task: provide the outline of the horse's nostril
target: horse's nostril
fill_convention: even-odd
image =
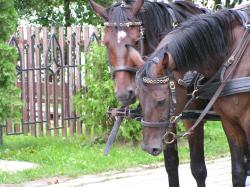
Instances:
[[[134,97],[134,91],[133,90],[129,90],[128,93],[128,99],[130,99]]]
[[[157,148],[153,148],[152,150],[152,154],[155,156],[159,155],[161,153],[161,149]]]

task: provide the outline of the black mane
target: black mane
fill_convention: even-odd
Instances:
[[[173,21],[170,14],[166,8],[171,8],[175,14],[176,18],[179,23],[183,21],[189,17],[193,14],[205,13],[205,9],[199,8],[195,5],[191,3],[184,1],[177,1],[173,3],[169,4],[156,2],[144,1],[143,7],[140,10],[135,17],[127,14],[127,9],[120,6],[122,4],[120,3],[113,5],[107,9],[109,16],[109,22],[114,22],[118,23],[132,21],[140,21],[143,23],[143,27],[146,28],[144,32],[145,32],[145,42],[148,46],[151,51],[153,51],[164,36],[173,29],[172,25]],[[132,0],[127,0],[126,3],[130,6],[134,1]]]
[[[165,37],[167,38],[164,42],[163,47],[156,50],[150,57],[147,64],[141,71],[148,76],[150,76],[150,68],[152,63],[152,59],[156,56],[163,58],[163,53],[169,52],[172,56],[176,64],[177,69],[180,71],[196,70],[200,68],[204,70],[208,70],[220,67],[221,63],[227,58],[229,51],[229,46],[233,39],[232,30],[233,25],[235,21],[241,21],[240,17],[237,11],[231,10],[222,10],[222,11],[215,13],[199,15],[194,16],[189,19],[181,24],[178,28]]]

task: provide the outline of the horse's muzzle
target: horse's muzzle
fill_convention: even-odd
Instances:
[[[150,154],[154,156],[158,156],[162,151],[162,147],[152,146],[154,147],[148,146],[150,145],[146,145],[143,143],[142,142],[141,147],[142,149]]]

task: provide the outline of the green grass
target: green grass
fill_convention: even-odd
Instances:
[[[109,156],[107,157],[103,156],[104,144],[94,144],[86,141],[83,137],[65,138],[52,138],[54,137],[46,138],[47,137],[38,138],[19,136],[13,137],[4,137],[4,145],[0,147],[0,159],[28,161],[39,164],[39,168],[16,173],[12,175],[0,171],[0,183],[19,183],[25,181],[52,176],[57,176],[62,175],[75,177],[80,175],[115,170],[123,170],[127,168],[147,164],[158,163],[163,161],[163,156],[154,157],[142,151],[139,146],[134,146],[127,144],[115,144],[112,148]],[[227,145],[224,133],[219,123],[210,123],[205,126],[205,137],[206,135],[205,146],[206,158],[210,159],[215,157],[219,157],[228,153],[228,145]],[[179,142],[179,150],[181,163],[189,160],[189,152],[187,142],[185,139]]]

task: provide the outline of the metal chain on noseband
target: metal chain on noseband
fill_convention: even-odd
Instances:
[[[167,76],[164,77],[155,79],[146,77],[143,77],[143,82],[147,84],[165,84],[169,82],[169,77]]]

